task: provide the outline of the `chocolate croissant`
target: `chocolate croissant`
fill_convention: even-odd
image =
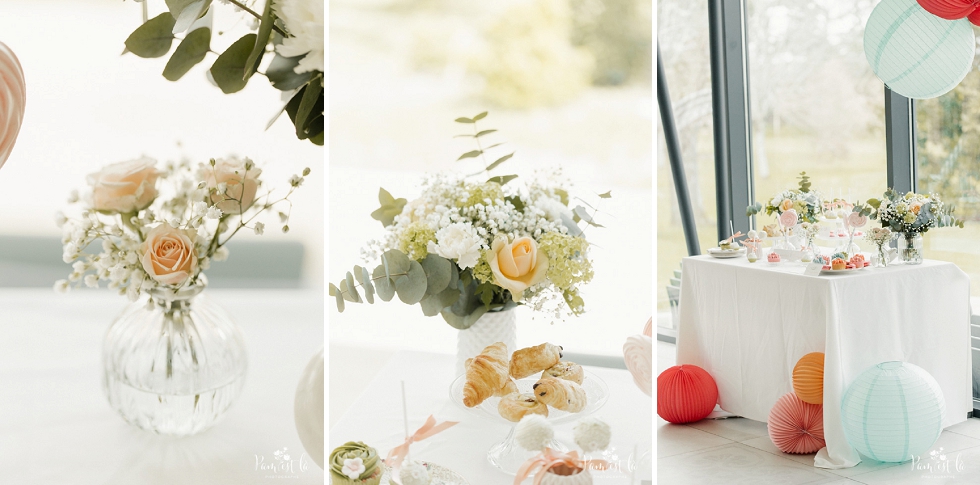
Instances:
[[[547,405],[537,399],[533,393],[515,393],[505,395],[498,404],[498,411],[501,416],[510,421],[515,422],[519,422],[525,415],[532,414],[538,414],[548,417],[548,409]]]
[[[514,352],[511,358],[509,371],[511,376],[518,380],[535,374],[551,367],[558,363],[562,355],[562,347],[548,343],[544,343],[537,346],[518,350]]]
[[[498,342],[485,348],[481,353],[472,359],[466,367],[466,382],[463,389],[463,401],[465,406],[470,407],[476,406],[505,386],[508,380],[508,368],[507,349],[505,344]]]
[[[581,411],[587,405],[587,395],[584,389],[579,385],[574,382],[568,380],[546,377],[539,380],[533,387],[534,393],[538,400],[557,409],[573,413]]]
[[[556,364],[542,373],[541,378],[551,377],[568,380],[580,385],[581,385],[584,379],[584,371],[581,365],[568,361],[561,361]]]

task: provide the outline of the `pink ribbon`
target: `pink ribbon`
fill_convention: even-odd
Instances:
[[[515,478],[514,485],[518,485],[529,476],[533,473],[534,477],[533,485],[539,485],[543,479],[547,470],[559,465],[565,465],[572,468],[605,470],[609,467],[609,463],[603,460],[580,460],[576,451],[565,453],[549,448],[545,448],[541,454],[537,455],[526,462],[519,469]]]
[[[385,463],[395,469],[399,469],[402,462],[407,455],[411,444],[428,438],[458,424],[458,422],[447,421],[437,425],[434,417],[430,415],[423,426],[418,429],[415,433],[406,439],[404,443],[392,449],[387,456]]]
[[[744,236],[743,235],[740,231],[739,231],[723,241],[733,242],[735,238]]]

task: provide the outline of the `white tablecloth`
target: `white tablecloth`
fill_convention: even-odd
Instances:
[[[405,440],[401,396],[401,380],[405,381],[410,433],[420,427],[428,415],[433,414],[438,421],[459,421],[457,425],[431,438],[411,445],[412,457],[449,467],[462,475],[473,485],[512,485],[514,479],[491,466],[486,458],[487,449],[507,436],[511,425],[503,421],[490,420],[462,409],[450,400],[449,388],[454,378],[455,357],[451,355],[401,351],[395,355],[338,423],[330,430],[326,452],[348,441],[361,441],[375,448],[383,455]],[[626,462],[635,445],[642,449],[651,450],[652,400],[636,387],[627,371],[623,370],[589,367],[587,369],[605,381],[609,388],[609,401],[593,415],[608,423],[612,429],[612,446],[616,447],[620,460]],[[629,477],[617,472],[595,472],[595,484],[629,484]],[[556,437],[564,443],[572,444],[571,423],[556,426]],[[652,470],[637,470],[636,480],[652,480]]]
[[[825,352],[824,409],[824,432],[827,445],[815,458],[815,466],[827,468],[853,467],[861,461],[857,453],[846,441],[840,419],[840,403],[845,390],[866,368],[884,361],[905,361],[923,368],[938,381],[946,401],[945,427],[964,421],[971,410],[970,293],[968,276],[951,263],[928,260],[917,266],[897,265],[881,269],[871,268],[847,275],[803,276],[803,264],[758,262],[753,264],[742,258],[724,260],[703,256],[684,258],[677,349],[677,364],[692,364],[704,368],[718,383],[720,407],[729,412],[765,423],[775,401],[792,390],[792,370],[798,360],[809,352]]]
[[[293,413],[294,394],[300,375],[309,360],[323,344],[323,295],[321,291],[274,290],[208,290],[215,301],[223,306],[243,330],[249,354],[249,368],[242,394],[215,427],[193,437],[175,438],[151,434],[126,424],[109,406],[101,388],[101,344],[109,324],[127,303],[125,299],[107,290],[76,291],[64,296],[45,289],[0,289],[0,483],[41,485],[68,484],[170,485],[177,484],[323,484],[324,472],[313,463],[304,471],[298,468],[275,479],[266,471],[256,470],[256,461],[273,462],[275,451],[285,449],[297,461],[304,451],[295,428]]]

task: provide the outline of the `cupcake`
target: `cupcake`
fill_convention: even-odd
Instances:
[[[331,485],[379,485],[383,471],[378,455],[375,449],[361,442],[348,442],[333,450],[330,455],[330,467]]]
[[[769,263],[776,263],[780,262],[780,257],[777,253],[773,251],[768,254],[767,258]]]
[[[846,267],[846,263],[844,259],[840,258],[834,258],[831,262],[831,266],[833,270],[844,270]]]
[[[737,250],[741,247],[738,242],[733,240],[723,240],[719,242],[719,248],[725,250]]]
[[[856,268],[863,268],[866,264],[864,256],[860,254],[856,254],[848,261]]]

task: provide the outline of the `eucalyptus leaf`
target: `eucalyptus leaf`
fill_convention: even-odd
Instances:
[[[523,212],[525,205],[523,201],[520,197],[515,195],[516,196],[506,196],[504,201],[510,202],[515,208],[519,212]]]
[[[480,301],[476,296],[477,282],[472,276],[471,272],[467,270],[461,273],[457,284],[457,288],[460,292],[459,299],[451,306],[451,312],[459,316],[465,316],[470,314],[478,307],[482,306]]]
[[[267,0],[265,6],[253,48],[246,61],[244,75],[244,80],[248,80],[257,70],[266,49],[274,23],[276,18],[272,8],[273,4],[273,0]]]
[[[612,197],[611,194],[611,190],[604,193],[598,195],[598,197],[602,198],[603,199],[607,199]]]
[[[576,222],[570,217],[562,212],[561,219],[563,224],[566,228],[570,236],[575,237],[581,236],[583,232]]]
[[[458,123],[470,124],[474,123],[474,120],[465,117],[461,117],[454,120],[454,121]]]
[[[265,75],[273,86],[273,87],[281,91],[289,91],[300,87],[309,82],[312,75],[310,72],[299,74],[294,70],[304,56],[286,57],[276,54],[266,69]]]
[[[506,161],[513,157],[514,153],[509,154],[504,156],[498,159],[486,167],[486,171],[490,171]]]
[[[555,192],[559,197],[559,198],[563,205],[568,206],[569,202],[569,195],[566,190],[562,189],[556,189]]]
[[[396,249],[389,249],[382,254],[381,258],[386,263],[389,274],[387,275],[390,277],[407,274],[411,268],[412,261],[402,252]]]
[[[247,84],[245,73],[246,64],[255,42],[256,34],[247,34],[237,40],[222,53],[218,57],[210,69],[212,77],[221,90],[226,94],[234,93],[242,90]]]
[[[184,32],[193,25],[195,21],[202,17],[207,11],[211,4],[211,0],[167,0],[167,4],[171,14],[176,21],[172,29],[173,34]]]
[[[488,311],[486,307],[482,306],[478,306],[473,312],[464,316],[458,315],[451,311],[443,310],[441,314],[446,322],[451,326],[457,329],[462,330],[468,329]]]
[[[341,292],[337,292],[335,295],[336,304],[338,309],[338,312],[343,312],[345,308],[345,306],[344,299]]]
[[[479,132],[474,135],[473,136],[477,138],[499,131],[495,129],[489,129],[487,130],[483,130]]]
[[[365,292],[365,297],[368,303],[373,304],[374,300],[375,289],[370,274],[366,268],[356,267],[355,274],[360,273],[361,283],[363,288]]]
[[[451,274],[453,263],[447,259],[435,254],[430,253],[421,261],[421,265],[425,271],[427,282],[426,295],[435,295],[440,293],[446,289],[452,278]]]
[[[383,265],[379,265],[373,272],[375,288],[379,297],[386,302],[391,301],[395,294],[395,288],[390,279],[385,276],[385,271]]]
[[[437,294],[426,296],[420,303],[424,316],[434,316],[439,314],[445,309],[452,306],[459,297],[459,290],[454,288],[448,288]]]
[[[351,272],[347,272],[346,277],[345,283],[347,284],[347,288],[349,292],[353,302],[360,303],[361,299],[355,283],[354,278]]]
[[[425,272],[421,265],[416,261],[410,261],[410,265],[407,276],[397,279],[395,283],[395,288],[399,298],[405,304],[413,305],[421,301],[425,295],[427,282]]]
[[[349,285],[348,284],[347,280],[341,280],[339,288],[340,288],[343,298],[348,301],[356,303],[360,303],[361,301],[359,293],[357,291],[356,287]]]
[[[306,139],[309,135],[307,128],[312,119],[311,115],[318,112],[315,109],[319,101],[320,109],[318,114],[322,114],[323,98],[323,86],[322,79],[319,75],[312,78],[307,85],[293,121],[296,128],[296,134],[299,139]]]
[[[469,158],[474,158],[482,154],[482,150],[472,150],[474,151],[467,152],[461,155],[457,160],[458,161],[463,160]]]
[[[155,58],[164,56],[171,48],[174,38],[172,31],[175,19],[169,13],[165,12],[142,24],[126,39],[125,43],[127,50],[142,58]]]
[[[485,111],[483,112],[482,112],[472,118],[473,121],[478,121],[484,118],[489,114],[487,113],[489,112]]]
[[[340,291],[337,287],[337,286],[332,283],[329,283],[328,288],[328,295],[331,296],[336,296]]]
[[[504,176],[499,176],[491,177],[487,182],[495,182],[501,185],[504,185],[509,182],[519,177],[516,175],[506,175]]]
[[[401,198],[395,199],[389,192],[380,187],[378,196],[381,207],[370,214],[372,218],[381,222],[386,227],[392,225],[395,217],[400,214],[407,203],[407,199]]]
[[[184,75],[195,65],[201,62],[206,56],[210,49],[211,30],[206,28],[201,28],[188,33],[178,46],[169,60],[163,72],[163,76],[168,80],[173,81],[177,81]]]

